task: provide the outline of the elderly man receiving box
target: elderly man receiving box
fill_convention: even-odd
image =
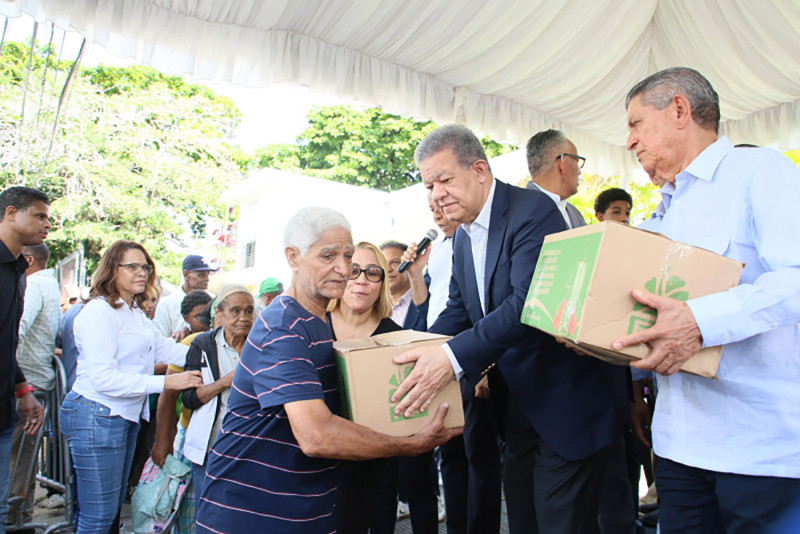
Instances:
[[[646,227],[673,239],[710,250],[741,261],[745,265],[739,285],[727,291],[682,302],[634,290],[633,298],[658,310],[658,320],[652,328],[617,340],[614,348],[645,342],[652,344],[652,355],[634,365],[666,375],[658,378],[659,391],[653,427],[653,448],[660,458],[656,478],[661,503],[660,524],[662,533],[721,533],[766,532],[787,505],[800,496],[800,336],[800,210],[800,171],[791,161],[772,149],[734,147],[726,137],[717,137],[720,116],[718,96],[704,76],[689,68],[673,68],[656,73],[636,85],[627,96],[629,138],[626,142],[654,183],[661,184],[662,202]],[[682,373],[675,374],[682,363],[703,347],[724,345],[717,381]]]
[[[426,407],[447,382],[464,375],[474,386],[496,361],[510,392],[505,415],[507,450],[506,493],[511,533],[543,532],[573,534],[594,533],[607,447],[620,434],[629,412],[624,369],[573,353],[545,334],[520,323],[520,317],[544,236],[567,228],[555,204],[544,193],[516,188],[494,179],[481,144],[473,133],[460,125],[448,125],[431,132],[418,146],[414,157],[431,198],[447,217],[461,224],[454,237],[452,274],[448,304],[429,331],[456,336],[443,346],[413,350],[396,357],[396,363],[416,361],[415,368],[397,390],[392,401],[405,397],[395,410],[408,416]]]
[[[262,312],[249,335],[237,367],[220,436],[208,455],[206,484],[197,509],[197,532],[329,533],[335,531],[336,459],[360,460],[401,455],[416,455],[442,444],[461,431],[442,427],[447,407],[444,403],[437,409],[433,422],[412,437],[390,437],[338,417],[339,402],[336,369],[332,345],[333,333],[325,314],[330,298],[342,298],[348,279],[358,277],[360,270],[353,272],[352,258],[354,250],[348,221],[340,213],[324,208],[304,208],[289,220],[284,238],[285,255],[293,273],[291,286]]]

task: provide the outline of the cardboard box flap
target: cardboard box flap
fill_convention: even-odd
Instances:
[[[334,349],[345,352],[372,349],[378,347],[407,345],[412,343],[424,341],[449,339],[449,336],[425,332],[421,332],[410,330],[402,330],[398,331],[381,334],[368,338],[334,341]]]
[[[421,332],[410,330],[401,330],[377,335],[370,338],[379,346],[393,346],[406,344],[421,341],[449,339],[450,336],[426,332]]]

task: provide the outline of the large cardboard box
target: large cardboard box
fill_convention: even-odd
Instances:
[[[393,362],[394,357],[414,348],[445,343],[450,337],[431,333],[404,330],[374,336],[369,338],[340,341],[333,343],[336,355],[342,415],[355,422],[386,434],[396,436],[406,436],[414,434],[430,422],[441,402],[449,402],[449,409],[444,421],[445,427],[459,427],[465,423],[459,382],[454,380],[436,397],[427,410],[409,418],[394,414],[395,403],[391,403],[391,397],[401,382],[413,370],[413,364],[398,365]]]
[[[549,235],[545,238],[521,318],[522,322],[554,335],[565,338],[596,357],[615,363],[628,364],[631,360],[644,358],[651,350],[644,344],[626,348],[619,352],[610,349],[612,342],[624,335],[651,327],[656,321],[656,311],[635,301],[631,295],[631,290],[640,289],[684,301],[729,289],[738,284],[742,268],[741,263],[706,250],[673,241],[663,236],[612,222],[606,222]],[[723,347],[710,347],[701,351],[685,362],[681,370],[707,377],[715,377]]]

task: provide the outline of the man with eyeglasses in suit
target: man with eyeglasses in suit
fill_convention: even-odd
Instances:
[[[567,202],[568,198],[577,193],[579,179],[585,158],[577,154],[576,146],[559,131],[550,129],[536,134],[528,141],[526,153],[529,171],[532,179],[526,186],[527,189],[540,190],[553,200],[570,228],[580,227],[586,224],[582,216],[576,207]]]

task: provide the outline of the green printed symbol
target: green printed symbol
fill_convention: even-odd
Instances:
[[[398,366],[396,373],[392,375],[389,381],[390,387],[388,393],[389,408],[390,418],[390,422],[397,422],[421,417],[425,417],[428,415],[428,411],[419,412],[407,418],[403,415],[395,415],[394,410],[396,403],[391,403],[391,397],[397,389],[402,381],[410,374],[413,369],[413,364]]]
[[[645,289],[651,293],[664,296],[686,302],[689,298],[689,291],[681,290],[687,283],[677,276],[669,276],[669,266],[664,271],[662,276],[657,280],[655,276],[645,283]],[[657,314],[656,310],[636,301],[633,308],[633,313],[629,319],[628,334],[649,328],[655,324]]]

